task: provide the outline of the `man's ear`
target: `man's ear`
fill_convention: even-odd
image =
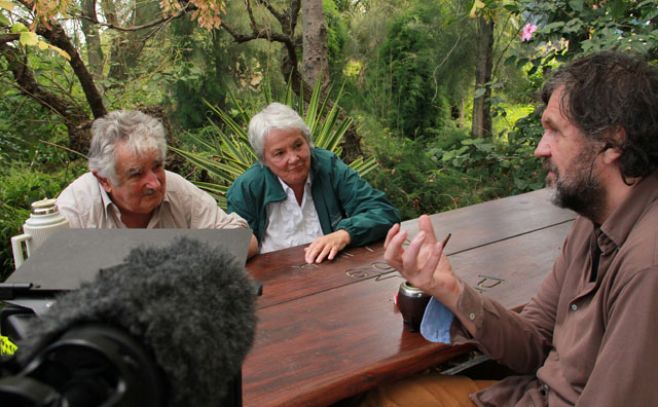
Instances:
[[[618,160],[621,157],[622,153],[622,149],[619,147],[614,146],[610,145],[610,147],[605,149],[603,153],[603,161],[607,164],[611,164]]]
[[[610,164],[618,160],[621,156],[623,152],[622,146],[623,146],[626,139],[626,134],[625,129],[621,127],[617,127],[614,131],[611,132],[608,143],[606,142],[603,152],[603,158],[605,163]]]
[[[99,175],[96,171],[92,171],[92,173],[96,178],[105,191],[109,194],[112,190],[112,185],[109,179],[103,177]]]

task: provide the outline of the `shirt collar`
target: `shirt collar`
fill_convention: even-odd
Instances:
[[[98,180],[97,180],[100,191],[101,198],[106,218],[111,215],[110,210],[114,211],[119,212],[118,207],[114,204],[109,195],[103,187]]]
[[[628,197],[612,214],[602,225],[600,229],[602,233],[597,238],[599,246],[604,254],[622,245],[630,232],[637,222],[647,209],[651,202],[658,200],[658,171],[656,171],[640,180],[632,189]]]
[[[120,221],[121,217],[121,213],[117,205],[113,203],[112,199],[97,179],[98,186],[100,191],[101,198],[106,219],[110,216],[112,216],[112,211],[116,217],[117,216]],[[170,201],[169,190],[170,186],[167,182],[167,188],[162,201],[160,205],[156,209],[157,212],[161,206],[165,205],[169,205]]]
[[[291,192],[293,192],[291,187],[287,184],[279,177],[277,175],[277,178],[282,187],[284,192],[288,194]],[[309,171],[309,174],[306,179],[305,184],[304,191],[310,190],[310,188],[312,184],[312,175]]]

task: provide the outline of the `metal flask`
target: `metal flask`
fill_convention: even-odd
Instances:
[[[415,332],[419,330],[425,309],[431,297],[431,296],[423,292],[408,282],[404,281],[400,286],[397,298],[397,305],[403,317],[404,326],[408,331]]]
[[[69,228],[69,223],[59,212],[55,204],[56,199],[44,199],[32,203],[30,216],[25,222],[23,226],[23,234],[18,235],[11,238],[12,248],[14,259],[16,269],[46,240],[56,231],[65,228]]]

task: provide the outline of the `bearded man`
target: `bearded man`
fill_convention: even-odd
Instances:
[[[374,391],[367,396],[364,405],[393,406],[621,406],[658,405],[658,392],[649,384],[658,381],[658,173],[658,70],[639,57],[607,51],[587,56],[557,70],[544,87],[543,98],[546,106],[541,119],[544,131],[534,155],[544,161],[548,185],[554,188],[554,203],[579,213],[550,274],[543,282],[537,293],[519,314],[508,310],[462,282],[453,271],[427,215],[420,218],[420,231],[407,247],[402,246],[408,234],[395,224],[387,234],[385,258],[412,284],[433,296],[423,318],[421,332],[427,339],[458,343],[475,343],[482,352],[519,373],[499,381],[475,381],[465,377],[430,375],[412,378]]]

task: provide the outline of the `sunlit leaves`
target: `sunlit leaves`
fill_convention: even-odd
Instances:
[[[0,0],[0,9],[4,9],[10,11],[12,11],[14,7],[14,5],[12,2],[5,0]]]
[[[1,14],[2,19],[2,23],[9,26],[9,31],[13,34],[20,34],[18,40],[21,45],[28,47],[36,47],[41,51],[50,50],[54,51],[59,55],[67,60],[71,60],[69,54],[60,48],[50,44],[38,36],[34,30],[19,22],[12,23]],[[11,11],[14,7],[13,4],[4,0],[0,0],[0,8]],[[58,8],[52,8],[52,5],[44,5],[48,2],[38,2],[39,7],[45,7],[52,12]]]
[[[50,26],[49,22],[59,15],[66,15],[68,9],[71,4],[71,0],[35,0],[33,10],[36,15],[39,22],[47,27]]]
[[[226,8],[223,0],[189,0],[188,4],[192,10],[190,14],[192,19],[197,21],[199,26],[208,30],[217,29],[221,26],[222,19],[220,15],[225,14]],[[178,0],[161,0],[160,5],[165,15],[171,16],[183,11],[183,5]]]
[[[11,27],[11,32],[14,33],[18,33],[27,32],[28,30],[28,28],[23,24],[19,22],[14,24]]]
[[[479,11],[485,7],[485,3],[479,0],[475,0],[471,9],[470,14],[469,14],[471,18],[476,18],[479,12]]]
[[[68,61],[70,60],[70,55],[65,51],[60,48],[50,44],[39,38],[37,34],[33,32],[24,30],[25,26],[16,28],[20,34],[19,39],[20,44],[26,46],[35,46],[41,50],[52,50]]]
[[[19,40],[22,45],[29,46],[33,46],[37,45],[39,41],[36,33],[28,31],[24,32],[21,32],[20,35],[20,40]]]

